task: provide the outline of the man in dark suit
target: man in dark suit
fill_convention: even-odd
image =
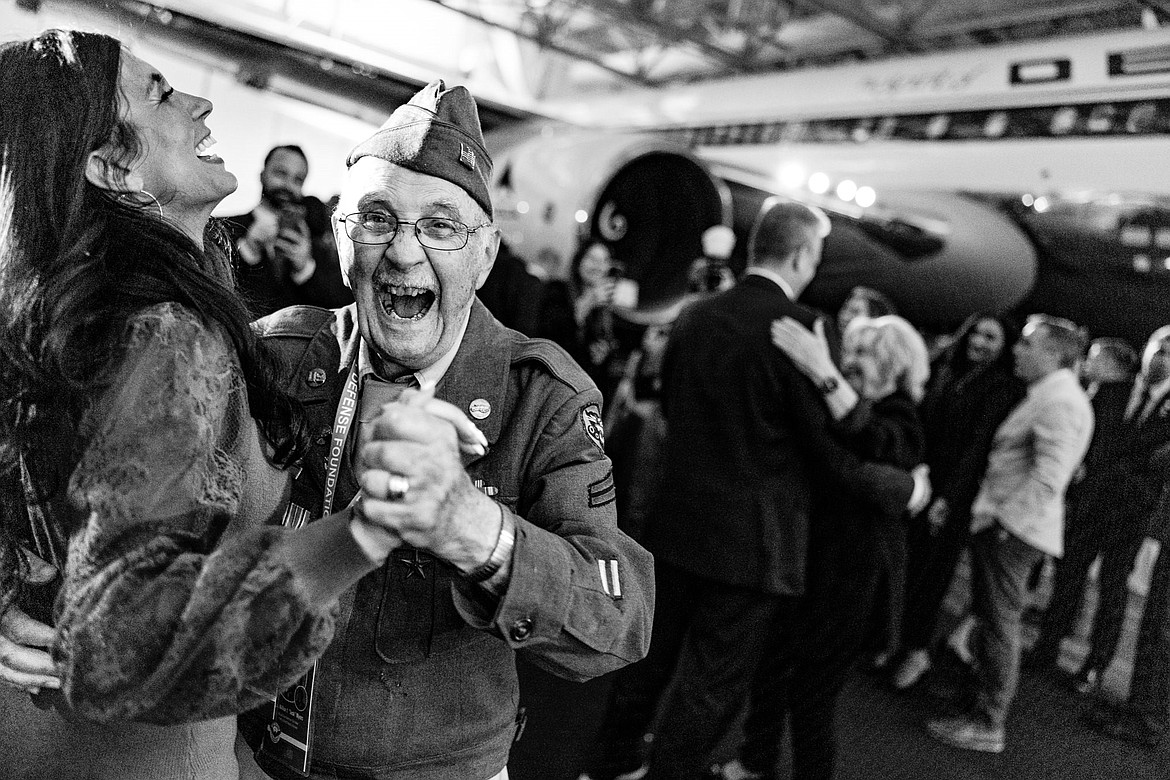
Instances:
[[[890,466],[862,463],[832,439],[822,395],[838,392],[832,383],[816,388],[770,340],[771,321],[788,316],[811,328],[816,315],[794,301],[815,275],[829,222],[821,211],[797,203],[767,200],[749,238],[748,269],[739,286],[703,299],[682,311],[665,353],[663,409],[667,420],[666,462],[658,509],[649,520],[645,544],[656,556],[656,616],[650,656],[618,679],[602,736],[603,747],[588,776],[595,780],[643,776],[637,751],[660,696],[673,676],[671,695],[663,706],[650,760],[649,777],[658,780],[688,780],[702,776],[711,754],[743,703],[770,633],[785,629],[804,584],[813,481],[830,483],[894,514],[912,504],[924,504],[930,489],[906,472]]]
[[[1138,359],[1135,351],[1127,342],[1114,338],[1099,338],[1091,344],[1081,372],[1082,379],[1094,410],[1095,426],[1092,441],[1079,474],[1068,489],[1064,556],[1057,561],[1052,594],[1041,624],[1041,631],[1028,660],[1029,667],[1038,671],[1056,668],[1062,639],[1069,634],[1080,610],[1089,569],[1110,538],[1109,525],[1112,517],[1095,512],[1095,500],[1079,500],[1103,489],[1102,481],[1124,446],[1125,414],[1133,388]],[[1088,688],[1092,681],[1085,679],[1078,682]]]
[[[260,178],[262,193],[261,202],[249,213],[227,218],[226,225],[233,242],[233,262],[239,288],[254,316],[258,318],[288,306],[302,304],[329,308],[345,306],[354,300],[343,282],[328,209],[320,200],[303,194],[303,185],[308,172],[307,157],[299,146],[283,145],[273,148],[266,156]]]
[[[1088,655],[1074,680],[1083,691],[1092,691],[1099,687],[1100,680],[1113,658],[1121,633],[1128,601],[1128,580],[1140,548],[1149,531],[1149,521],[1168,478],[1159,466],[1163,449],[1170,443],[1170,326],[1164,326],[1151,334],[1143,353],[1142,368],[1128,396],[1116,448],[1109,459],[1087,475],[1079,489],[1077,513],[1096,518],[1096,536],[1101,555],[1101,564],[1098,579],[1099,593]]]

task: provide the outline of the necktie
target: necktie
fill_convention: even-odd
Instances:
[[[374,638],[374,650],[387,663],[418,662],[429,655],[434,630],[436,587],[435,558],[404,545],[393,552],[377,573],[381,598]],[[358,414],[359,438],[360,426],[374,422],[381,413],[382,405],[398,400],[405,388],[419,386],[414,374],[409,374],[390,382],[369,374],[363,381]]]
[[[409,374],[394,381],[387,381],[370,374],[365,377],[361,391],[361,396],[359,404],[359,425],[371,422],[379,416],[382,406],[398,399],[406,388],[418,388],[418,382],[413,374]]]

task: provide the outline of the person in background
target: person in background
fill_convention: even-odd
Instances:
[[[930,495],[926,480],[885,464],[863,463],[831,437],[823,398],[842,389],[827,385],[817,388],[770,342],[771,321],[789,315],[809,328],[816,316],[794,300],[815,276],[830,223],[823,211],[774,197],[765,202],[751,232],[746,275],[731,289],[703,297],[684,309],[675,322],[663,359],[663,412],[667,421],[666,457],[658,501],[646,527],[645,544],[655,555],[657,605],[653,640],[648,658],[618,675],[588,777],[599,780],[639,775],[646,758],[645,735],[669,686],[648,760],[651,780],[692,780],[706,771],[711,753],[735,719],[771,638],[794,637],[793,610],[805,585],[806,553],[814,485],[822,481],[894,514]]]
[[[886,315],[894,315],[898,313],[895,305],[889,297],[874,288],[859,285],[852,288],[846,299],[838,311],[836,326],[838,334],[843,334],[845,330],[853,319],[860,316],[874,318]]]
[[[353,533],[367,521],[344,509],[295,534],[279,527],[288,492],[289,470],[307,450],[308,432],[300,405],[278,386],[271,355],[249,329],[250,316],[233,289],[230,264],[210,214],[238,183],[211,149],[208,100],[173,89],[164,75],[107,35],[51,30],[0,47],[0,293],[0,676],[0,772],[25,779],[223,780],[239,774],[234,750],[236,713],[269,701],[306,671],[333,637],[340,593],[374,567]]]
[[[617,528],[611,463],[605,454],[599,392],[585,373],[556,345],[503,328],[474,296],[495,260],[499,242],[488,185],[493,164],[485,149],[476,105],[468,90],[435,81],[395,110],[383,126],[351,151],[334,227],[343,269],[356,303],[334,311],[302,306],[285,309],[257,323],[262,339],[285,358],[287,387],[304,402],[315,438],[292,490],[295,501],[316,517],[329,490],[343,507],[364,487],[357,513],[382,526],[396,551],[342,596],[345,619],[316,670],[310,722],[311,761],[272,742],[270,708],[240,719],[261,768],[273,778],[505,778],[524,693],[517,679],[517,655],[564,679],[582,681],[639,660],[648,648],[654,598],[651,557]],[[482,448],[461,453],[449,424],[410,399],[430,393],[468,413],[482,432]],[[524,703],[530,718],[556,718],[562,702]],[[347,432],[337,433],[337,422],[354,418]]]
[[[1101,515],[1095,493],[1109,489],[1102,481],[1116,459],[1123,456],[1125,413],[1132,393],[1138,361],[1138,355],[1126,341],[1114,338],[1098,338],[1091,343],[1081,370],[1081,381],[1093,405],[1095,422],[1093,438],[1083,464],[1068,491],[1064,554],[1057,564],[1050,599],[1040,623],[1040,633],[1026,660],[1027,667],[1038,671],[1056,669],[1062,639],[1071,632],[1080,610],[1090,567],[1111,537],[1107,515]],[[1100,682],[1093,666],[1088,666],[1086,673],[1074,676],[1074,685],[1086,693]]]
[[[496,259],[487,279],[477,292],[477,296],[499,322],[532,338],[540,335],[542,308],[544,304],[545,283],[530,271],[526,263],[512,251],[502,239]]]
[[[949,347],[935,361],[920,412],[926,431],[927,461],[936,495],[924,516],[910,526],[906,612],[903,622],[903,656],[892,677],[895,688],[906,689],[916,684],[932,666],[932,648],[945,597],[970,534],[970,506],[977,492],[996,429],[1024,394],[1024,383],[1014,375],[1012,346],[1020,330],[1009,319],[988,313],[975,313],[959,328]],[[965,639],[955,639],[961,653],[966,647]]]
[[[272,148],[265,158],[260,177],[261,201],[250,213],[226,218],[235,250],[233,258],[238,285],[254,317],[258,318],[289,305],[302,304],[330,307],[345,305],[353,300],[342,279],[329,219],[330,211],[321,201],[302,192],[308,172],[308,162],[304,151],[297,145],[282,145]]]
[[[728,263],[736,241],[734,233],[730,227],[721,224],[708,227],[701,236],[703,255],[692,262],[688,274],[688,292],[696,293],[719,292],[735,285],[735,277]]]
[[[1065,490],[1086,453],[1093,431],[1093,410],[1073,371],[1084,351],[1084,334],[1069,321],[1045,315],[1031,316],[1014,348],[1016,374],[1028,385],[1027,394],[996,430],[979,491],[971,508],[973,612],[977,618],[975,648],[977,686],[975,704],[966,714],[930,720],[927,731],[939,741],[963,749],[995,753],[1004,751],[1006,718],[1018,683],[1021,617],[1025,604],[1027,578],[1034,565],[1046,554],[1061,556]]]
[[[570,350],[580,365],[588,371],[608,404],[620,378],[624,360],[617,335],[614,309],[617,284],[623,273],[622,265],[614,260],[607,245],[598,240],[582,244],[571,263],[573,307],[576,326],[576,351]]]
[[[1154,514],[1158,528],[1155,533],[1162,545],[1153,568],[1140,624],[1128,697],[1124,702],[1113,701],[1098,690],[1091,706],[1083,717],[1091,728],[1108,737],[1152,749],[1161,743],[1170,727],[1170,553],[1167,549],[1167,528],[1170,523],[1170,493],[1164,491]],[[1155,466],[1170,478],[1170,447],[1163,447],[1155,459]]]
[[[905,514],[883,515],[868,504],[828,492],[818,498],[818,516],[811,525],[806,591],[798,602],[796,627],[782,643],[784,650],[760,665],[752,688],[744,741],[737,759],[720,768],[719,776],[728,780],[760,780],[773,777],[780,757],[785,711],[789,715],[794,780],[832,778],[836,761],[835,705],[849,671],[864,645],[879,613],[900,614],[900,609],[882,611],[878,596],[883,581],[894,586],[886,592],[899,593],[905,576]],[[834,364],[820,319],[811,332],[789,317],[772,325],[772,339],[816,385],[835,383],[843,388],[826,398],[835,434],[860,457],[910,470],[923,461],[926,440],[916,410],[930,373],[926,345],[911,324],[893,314],[874,319],[855,317],[843,335],[839,370]]]
[[[1063,567],[1067,577],[1060,580],[1062,604],[1067,611],[1066,593],[1073,588],[1080,569],[1089,567],[1099,551],[1102,560],[1098,577],[1098,596],[1087,656],[1074,677],[1074,685],[1088,693],[1096,690],[1115,653],[1121,634],[1129,596],[1128,580],[1145,537],[1150,533],[1149,524],[1168,476],[1157,464],[1160,450],[1170,443],[1170,326],[1162,326],[1151,335],[1143,351],[1141,370],[1129,390],[1119,426],[1115,418],[1110,424],[1116,435],[1111,456],[1086,473],[1077,493],[1078,533],[1088,533],[1093,544],[1074,548],[1078,556]],[[1062,638],[1069,630],[1072,617],[1058,610],[1042,635],[1033,662],[1040,666],[1054,664]]]

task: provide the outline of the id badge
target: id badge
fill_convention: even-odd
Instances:
[[[316,662],[294,686],[283,692],[274,699],[271,716],[265,730],[265,736],[260,751],[298,772],[302,777],[308,777],[311,763],[313,686],[317,667]]]

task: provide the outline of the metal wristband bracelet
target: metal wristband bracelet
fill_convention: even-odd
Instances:
[[[473,583],[483,583],[497,573],[511,554],[515,540],[515,524],[511,514],[500,505],[501,523],[498,537],[487,561],[464,575],[465,579]]]

